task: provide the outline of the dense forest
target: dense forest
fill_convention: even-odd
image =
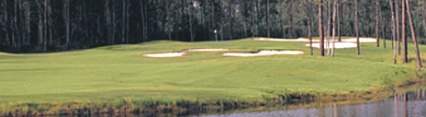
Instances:
[[[11,52],[47,52],[80,49],[105,45],[146,42],[156,40],[201,41],[217,41],[251,37],[265,37],[290,38],[307,37],[309,32],[307,27],[311,27],[313,36],[319,36],[318,19],[318,0],[0,0],[0,50]],[[392,8],[399,13],[403,10],[400,5],[402,0],[359,0],[357,11],[359,15],[359,35],[364,36],[392,38]],[[355,36],[354,27],[354,0],[340,0],[336,3],[330,0],[323,0],[323,25],[328,23],[331,16],[331,11],[335,9],[338,11],[337,17],[338,35]],[[410,0],[410,9],[413,15],[413,22],[417,36],[424,42],[426,22],[426,4],[426,0]],[[401,19],[399,14],[396,19]],[[407,38],[412,33],[407,33]],[[338,7],[330,7],[335,5]]]

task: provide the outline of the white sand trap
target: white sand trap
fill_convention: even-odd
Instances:
[[[309,42],[309,39],[305,38],[291,39],[286,39],[270,38],[256,38],[253,40],[260,41],[268,41],[283,42]],[[314,42],[320,42],[317,40],[311,40]]]
[[[334,44],[336,49],[352,48],[356,48],[357,46],[357,44],[355,43],[339,42],[337,42]],[[320,44],[318,43],[314,43],[313,42],[312,47],[319,48],[320,48]],[[331,43],[330,42],[329,48],[333,48],[333,44]],[[305,44],[305,46],[309,47],[311,45],[309,44]],[[326,45],[327,46],[325,43],[324,48],[327,49]]]
[[[360,42],[363,43],[375,43],[377,40],[373,38],[359,38]],[[355,38],[350,38],[348,39],[342,39],[342,42],[355,43],[357,42],[357,39]]]
[[[143,56],[157,58],[161,58],[176,57],[180,57],[186,54],[187,53],[181,52],[172,52],[170,53],[165,53],[151,54],[146,54]]]
[[[266,41],[283,42],[309,42],[309,39],[305,38],[291,39],[287,39],[271,38],[256,38],[253,40],[260,41]],[[360,38],[360,42],[363,43],[372,43],[376,42],[376,39],[372,38]],[[352,43],[356,43],[357,41],[357,39],[355,38],[350,38],[346,39],[342,39],[342,42]],[[311,40],[314,42],[319,42],[319,40]],[[325,40],[327,40],[326,38]],[[332,40],[331,38],[330,40]]]
[[[223,54],[223,56],[240,57],[247,57],[262,56],[279,55],[300,55],[305,53],[301,51],[278,51],[268,50],[264,50],[262,51],[261,51],[257,53],[227,53]]]
[[[204,49],[190,49],[187,51],[194,52],[216,52],[229,51],[229,49],[217,48],[208,48]]]

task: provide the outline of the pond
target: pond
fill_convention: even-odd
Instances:
[[[315,106],[310,108],[306,108],[283,110],[268,111],[252,112],[243,112],[220,114],[204,115],[200,115],[200,117],[422,117],[426,116],[426,90],[415,90],[417,91],[412,91],[402,94],[395,94],[389,98],[381,101],[372,102],[360,104],[346,105],[342,105],[332,104],[329,106]]]

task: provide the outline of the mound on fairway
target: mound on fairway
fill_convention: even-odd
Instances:
[[[363,44],[362,55],[356,55],[353,48],[336,50],[334,58],[312,56],[305,54],[294,56],[227,57],[217,52],[201,52],[185,54],[185,57],[173,57],[166,59],[155,59],[148,57],[142,57],[140,55],[163,52],[172,52],[178,50],[186,50],[192,48],[231,48],[241,51],[274,50],[297,50],[309,53],[309,48],[305,46],[305,42],[282,42],[258,41],[251,39],[243,39],[232,41],[187,43],[181,42],[162,41],[150,42],[142,44],[120,45],[102,47],[88,50],[45,54],[14,54],[2,53],[0,60],[0,98],[0,113],[16,112],[16,110],[28,111],[57,112],[68,109],[78,109],[87,107],[100,108],[110,108],[128,109],[132,107],[157,107],[152,104],[176,104],[180,101],[208,104],[218,104],[217,101],[244,102],[258,102],[288,94],[346,94],[352,92],[370,91],[374,89],[381,89],[389,86],[393,83],[407,80],[417,75],[411,64],[402,64],[394,65],[392,59],[392,52],[388,49],[377,49],[374,43]],[[185,53],[161,53],[153,56],[160,57],[181,56]],[[425,52],[426,48],[422,44],[421,51]],[[275,53],[276,51],[267,51],[263,53]],[[315,49],[315,53],[319,50]]]

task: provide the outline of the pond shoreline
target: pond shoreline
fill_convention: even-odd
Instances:
[[[3,105],[3,108],[8,107],[14,108],[10,111],[0,110],[0,115],[9,117],[20,116],[85,116],[122,115],[132,115],[155,116],[178,116],[195,115],[213,113],[219,113],[236,111],[241,110],[263,110],[277,108],[296,106],[300,108],[301,105],[307,106],[320,103],[325,105],[332,104],[354,104],[382,100],[387,98],[396,93],[406,92],[410,87],[414,87],[426,84],[426,79],[422,78],[416,78],[418,79],[407,80],[401,83],[397,84],[394,83],[391,87],[380,89],[373,89],[369,91],[357,92],[352,92],[344,94],[325,94],[320,92],[318,93],[295,93],[283,95],[278,95],[274,97],[258,101],[252,101],[218,100],[205,102],[184,100],[173,102],[159,102],[159,101],[136,103],[124,98],[121,105],[116,105],[114,106],[106,104],[82,103],[52,104],[41,104],[31,103],[16,105]]]

